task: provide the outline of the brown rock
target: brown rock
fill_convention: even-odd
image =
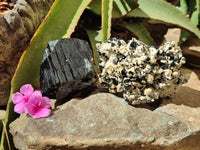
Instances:
[[[198,65],[200,65],[200,60],[199,62],[200,56],[200,43],[198,39],[192,36],[191,36],[187,39],[186,43],[185,41],[181,46],[182,51],[183,49],[183,53],[186,59],[186,63],[189,65],[193,64]]]
[[[200,91],[200,81],[196,73],[195,72],[191,72],[187,83],[183,86],[188,87],[195,90]]]
[[[181,29],[179,28],[169,28],[165,36],[164,35],[165,39],[164,41],[174,41],[176,44],[177,47],[179,40],[181,32]]]
[[[189,74],[188,77],[188,82],[184,84],[184,85],[177,88],[176,93],[174,97],[168,100],[163,100],[163,101],[162,105],[166,105],[172,103],[178,105],[184,104],[184,105],[197,108],[200,107],[200,81],[198,77],[199,71],[195,70],[194,70],[195,72],[192,71],[188,69],[184,69],[181,71],[185,74]]]
[[[7,103],[10,92],[10,85],[11,79],[10,75],[6,72],[0,72],[0,106],[8,104]]]
[[[186,106],[182,104],[182,105],[169,104],[167,105],[157,109],[158,110],[160,110],[169,114],[177,118],[183,122],[183,123],[187,124],[192,132],[200,131],[200,107],[194,108],[187,106]]]
[[[166,150],[177,150],[179,149],[184,150],[191,149],[195,150],[200,149],[199,138],[200,138],[199,121],[194,121],[191,118],[199,117],[200,111],[199,109],[191,108],[185,106],[181,106],[173,104],[164,106],[153,111],[146,109],[133,107],[127,104],[123,99],[107,93],[99,93],[90,96],[82,100],[80,99],[73,99],[61,106],[56,110],[53,111],[51,116],[47,118],[36,119],[28,118],[23,115],[12,123],[10,125],[10,132],[12,133],[15,145],[20,150],[36,149],[41,150],[48,149],[52,150],[59,149],[124,149],[157,150],[163,149]],[[184,116],[180,116],[185,112],[189,112]]]
[[[28,45],[30,39],[48,12],[54,0],[17,0],[12,10],[5,11],[3,16],[0,15],[0,71],[0,106],[8,104],[7,103],[10,90],[10,82],[15,70],[18,63],[18,61],[23,51]]]

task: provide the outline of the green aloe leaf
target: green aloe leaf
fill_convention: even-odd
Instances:
[[[98,29],[94,30],[95,29],[91,30],[93,29],[86,29],[86,31],[88,35],[93,51],[94,59],[94,67],[96,72],[99,73],[98,62],[99,64],[99,55],[97,51],[96,44],[101,42],[102,38],[102,30],[97,31],[99,30]]]
[[[90,42],[91,45],[93,50],[94,59],[94,63],[95,71],[98,72],[99,70],[98,66],[99,60],[99,55],[97,51],[96,44],[100,42],[101,42],[102,38],[102,31],[100,30],[101,31],[96,30],[86,29],[86,31],[88,35]]]
[[[113,4],[112,17],[115,18],[121,17],[125,15],[135,8],[139,7],[138,6],[137,0],[113,0]],[[91,2],[89,6],[91,10],[92,11],[97,14],[100,15],[101,15],[101,0],[95,0]]]
[[[187,39],[191,34],[188,30],[185,30],[183,29],[182,28],[181,33],[179,40],[179,45],[182,45]]]
[[[189,1],[189,6],[188,10],[189,12],[189,16],[194,25],[197,26],[199,24],[199,20],[200,16],[199,17],[200,12],[200,8],[199,4],[200,4],[199,0],[191,0],[193,1]],[[186,30],[182,30],[180,38],[179,45],[180,45],[187,40],[187,39],[191,34],[190,32]]]
[[[180,27],[184,28],[193,33],[200,39],[200,32],[198,28],[192,23],[190,19],[186,17],[183,13],[176,8],[174,7],[170,4],[162,0],[138,0],[139,5],[140,6],[129,13],[128,12],[128,16],[133,17],[137,17],[153,19],[161,21],[168,23],[174,24]]]
[[[143,24],[139,22],[129,22],[126,24],[126,28],[132,32],[140,39],[146,44],[149,45],[156,45],[153,39]]]
[[[27,49],[23,54],[20,60],[17,68],[12,80],[11,85],[11,91],[10,95],[19,90],[21,86],[27,83],[32,84],[36,88],[39,84],[39,80],[40,64],[42,59],[43,53],[47,45],[48,41],[58,39],[63,37],[61,36],[69,37],[73,31],[81,15],[84,10],[92,0],[77,0],[73,1],[67,0],[55,0],[55,1],[45,20],[41,24],[39,28],[34,35],[31,41],[30,45]],[[15,114],[13,111],[13,105],[11,101],[11,96],[10,96],[7,107],[7,114],[4,122],[8,130],[8,126],[11,121],[16,118]],[[4,149],[8,149],[6,140],[5,136],[5,132],[2,133],[0,149]]]
[[[113,12],[112,14],[114,18],[120,17],[125,15],[127,14],[135,8],[139,7],[138,6],[137,0],[114,0],[113,7]]]
[[[180,5],[181,11],[184,13],[182,14],[187,14],[188,9],[187,0],[180,0]]]
[[[200,65],[193,64],[189,64],[192,66],[196,68],[200,69]]]
[[[200,15],[199,17],[200,10],[200,6],[199,8],[200,2],[199,0],[190,0],[189,3],[189,16],[192,22],[197,26],[199,23],[199,19]]]
[[[101,22],[102,26],[102,41],[103,41],[107,40],[110,36],[111,28],[111,20],[112,12],[113,0],[102,0],[102,24]]]

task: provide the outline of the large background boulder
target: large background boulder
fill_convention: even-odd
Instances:
[[[5,11],[3,16],[0,15],[0,106],[2,105],[6,105],[7,103],[8,98],[10,90],[10,82],[12,77],[14,73],[20,57],[22,53],[28,45],[29,42],[32,36],[40,24],[47,14],[54,0],[17,0],[14,5],[13,9]]]

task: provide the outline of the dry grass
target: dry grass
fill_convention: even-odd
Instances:
[[[4,121],[2,119],[3,128],[3,132],[5,132],[6,137],[8,144],[8,146],[9,150],[11,150],[11,146],[9,141],[8,134]],[[4,150],[4,146],[2,146],[3,150]]]

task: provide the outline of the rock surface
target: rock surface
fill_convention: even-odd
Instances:
[[[188,69],[184,69],[182,70],[186,75],[186,73],[189,74],[189,78],[187,83],[182,86],[178,87],[178,89],[176,91],[176,95],[171,99],[167,100],[163,100],[162,105],[166,105],[172,103],[178,105],[184,104],[185,105],[194,108],[196,108],[200,107],[200,81],[198,75],[200,75],[200,71],[194,70],[195,72],[192,71]]]
[[[187,39],[187,41],[182,44],[182,47],[181,45],[185,58],[186,56],[187,64],[189,65],[193,64],[196,65],[200,65],[200,60],[199,62],[200,56],[200,43],[198,39],[193,37],[191,37]]]
[[[171,104],[163,104],[162,107],[158,108],[153,111],[143,108],[138,108],[128,105],[123,99],[108,93],[96,93],[84,99],[73,99],[61,106],[53,112],[51,116],[47,118],[43,118],[35,120],[31,118],[27,118],[23,115],[10,124],[10,131],[13,137],[16,148],[20,150],[29,150],[27,149],[36,150],[40,150],[51,149],[49,150],[62,149],[121,149],[160,150],[160,149],[169,150],[200,150],[200,145],[199,141],[200,135],[200,104],[195,107],[170,103]],[[196,97],[199,101],[200,96]]]
[[[64,39],[56,40],[48,42],[48,46],[44,53],[43,59],[41,64],[40,75],[40,86],[42,94],[50,98],[56,98],[57,100],[61,100],[73,92],[74,96],[76,92],[87,88],[88,90],[94,82],[95,73],[93,65],[93,58],[92,51],[89,45],[86,41],[75,38],[66,38]]]
[[[6,111],[4,110],[0,110],[0,131],[1,131],[3,126],[2,121],[3,120],[4,120],[6,113]]]
[[[14,0],[15,4],[12,10],[5,11],[3,16],[0,15],[0,71],[0,106],[5,104],[6,106],[10,91],[10,82],[15,70],[18,63],[18,61],[23,51],[28,45],[29,41],[33,34],[47,14],[54,0],[18,0],[16,1]]]

